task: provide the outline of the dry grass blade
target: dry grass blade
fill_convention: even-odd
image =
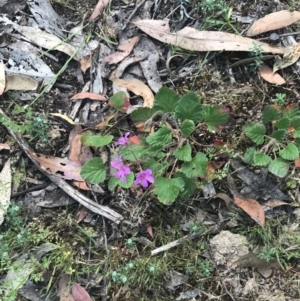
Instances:
[[[248,38],[249,37],[261,34],[262,33],[277,29],[283,28],[288,26],[300,20],[300,12],[297,11],[291,12],[287,10],[283,10],[281,11],[269,14],[253,23],[253,24],[249,29],[247,33]]]
[[[134,24],[143,31],[152,37],[162,42],[174,45],[192,51],[251,51],[254,45],[255,44],[261,47],[262,52],[267,52],[281,54],[285,52],[285,48],[273,47],[267,44],[244,37],[229,33],[214,31],[200,31],[190,27],[186,27],[177,32],[171,33],[168,22],[163,20],[143,20],[132,23]]]

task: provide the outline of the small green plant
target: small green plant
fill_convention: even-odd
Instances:
[[[109,175],[102,159],[97,157],[87,163],[82,167],[81,176],[86,180],[92,183],[102,183],[108,178],[108,189],[112,190],[119,186],[126,189],[134,185],[139,185],[146,188],[153,183],[155,194],[161,202],[166,204],[172,202],[179,196],[184,199],[192,195],[200,182],[201,178],[211,177],[212,168],[208,169],[209,160],[206,154],[193,144],[193,133],[196,128],[203,133],[216,131],[227,122],[228,113],[218,106],[202,105],[198,96],[194,92],[189,92],[181,97],[168,88],[161,88],[155,98],[153,108],[139,108],[131,113],[131,119],[136,126],[145,130],[155,127],[156,131],[144,137],[131,136],[129,131],[112,145],[113,136],[94,135],[89,131],[84,133],[81,139],[84,145],[98,147],[110,144],[113,153],[111,163],[112,171]],[[122,111],[128,106],[125,93],[119,92],[110,99],[110,103],[116,108]],[[216,145],[214,157],[221,152],[220,147]]]
[[[247,163],[259,166],[267,166],[269,171],[279,177],[284,177],[288,174],[289,168],[292,162],[299,158],[300,138],[300,112],[297,106],[290,105],[279,111],[275,106],[269,106],[263,111],[262,118],[263,123],[261,124],[253,123],[245,125],[243,129],[244,133],[258,146],[263,146],[259,149],[252,147],[248,148],[244,156],[244,161]]]
[[[250,55],[253,59],[254,57],[254,62],[249,65],[251,65],[256,69],[262,66],[263,64],[263,53],[261,45],[254,43],[253,42],[253,46],[250,50],[249,57]]]
[[[0,115],[0,123],[7,127],[12,129],[15,132],[19,132],[23,134],[25,133],[31,135],[32,137],[30,141],[38,139],[42,143],[46,143],[50,140],[47,134],[50,128],[47,122],[47,118],[42,115],[34,116],[31,107],[25,108],[16,104],[12,112],[14,116],[20,115],[24,116],[24,120],[22,124],[12,120],[8,121],[3,115]]]
[[[271,260],[276,258],[276,249],[274,248],[265,248],[267,247],[263,248],[263,250],[259,253],[258,258],[266,260],[268,263]]]
[[[276,98],[273,101],[275,105],[277,105],[279,107],[284,107],[286,100],[286,94],[282,93],[277,93],[275,94]]]

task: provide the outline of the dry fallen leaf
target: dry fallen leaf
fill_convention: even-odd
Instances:
[[[282,10],[274,13],[269,14],[262,18],[254,22],[247,32],[247,36],[249,37],[257,35],[262,33],[281,28],[286,27],[300,20],[300,12],[296,11],[291,12],[291,11],[286,10]]]
[[[300,158],[297,158],[295,161],[295,167],[300,168]]]
[[[273,73],[273,69],[268,66],[264,64],[263,66],[259,68],[259,73],[262,78],[268,82],[274,84],[281,85],[286,83],[284,79],[277,73]]]
[[[5,71],[3,62],[1,60],[0,65],[0,95],[2,95],[5,89],[6,84],[5,75]]]
[[[65,179],[70,180],[84,181],[80,174],[81,169],[82,165],[80,163],[72,161],[67,158],[62,158],[36,153],[29,151],[29,153],[34,159],[38,161],[43,169],[52,174]]]
[[[281,200],[277,199],[271,199],[261,205],[264,207],[268,207],[273,208],[284,205],[288,205],[289,204]]]
[[[140,38],[139,36],[136,36],[134,37],[124,41],[118,46],[118,50],[120,50],[120,51],[113,53],[105,57],[104,56],[104,61],[110,64],[116,64],[118,63],[128,56],[131,52],[136,43],[138,42]]]
[[[200,31],[190,27],[186,27],[177,32],[171,33],[168,22],[164,20],[141,20],[132,23],[152,37],[162,42],[174,45],[188,50],[197,51],[251,51],[254,45],[260,46],[263,53],[266,52],[281,54],[285,53],[285,48],[274,47],[264,43],[248,38],[225,32],[211,31]]]
[[[101,14],[108,4],[109,4],[110,0],[99,0],[96,6],[95,7],[93,12],[89,19],[89,22],[93,21],[95,19]]]
[[[85,92],[80,92],[82,93],[78,93],[73,96],[72,96],[71,100],[75,100],[87,98],[95,100],[98,100],[103,101],[108,100],[103,95],[95,93]]]
[[[219,193],[215,194],[212,198],[214,199],[218,198],[222,199],[225,203],[228,210],[232,209],[231,208],[232,200],[227,194],[223,193]]]
[[[73,120],[69,117],[66,115],[59,113],[50,113],[50,115],[58,117],[66,121],[70,124],[74,125],[75,124]]]
[[[113,113],[109,116],[105,118],[107,119],[105,120],[104,121],[97,124],[91,127],[91,128],[100,130],[101,129],[102,129],[108,126],[110,120],[114,118],[116,116],[117,112]]]
[[[30,77],[18,74],[14,74],[16,75],[7,75],[6,78],[6,84],[5,91],[12,90],[36,90],[38,86],[38,82],[31,78]]]
[[[72,296],[74,297],[75,301],[93,301],[90,296],[84,288],[79,285],[79,284],[74,282],[71,289],[72,291]]]
[[[150,88],[141,81],[137,79],[134,78],[127,81],[124,80],[119,78],[113,78],[112,81],[118,85],[125,88],[129,90],[135,94],[143,97],[144,101],[144,105],[142,106],[152,108],[154,100],[154,96]]]
[[[8,208],[10,203],[11,193],[11,184],[12,180],[10,164],[10,159],[8,159],[5,164],[0,174],[0,225],[3,223],[5,214],[6,214]]]
[[[282,59],[277,59],[274,64],[273,68],[273,72],[276,72],[277,70],[285,68],[293,64],[299,59],[300,55],[300,43],[297,43],[292,46],[288,48],[287,47],[287,52],[284,54]]]
[[[264,211],[262,207],[256,200],[242,196],[243,195],[233,195],[234,203],[243,210],[255,221],[261,226],[264,227],[265,221],[265,215]]]

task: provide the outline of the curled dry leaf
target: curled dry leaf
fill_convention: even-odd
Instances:
[[[72,293],[73,298],[74,296],[75,301],[93,301],[90,296],[84,288],[79,285],[79,284],[74,282],[71,289]]]
[[[6,84],[5,73],[4,65],[2,61],[0,63],[0,94],[1,96],[4,92]]]
[[[277,199],[271,199],[261,205],[264,207],[268,207],[273,208],[284,205],[289,205],[289,204],[281,200]]]
[[[104,61],[110,64],[116,64],[118,63],[127,57],[131,52],[136,43],[139,41],[140,37],[138,36],[131,38],[122,42],[118,47],[118,51],[119,49],[120,51],[113,53],[105,57],[104,56]]]
[[[284,79],[277,73],[273,73],[273,69],[268,66],[264,64],[260,69],[259,67],[259,73],[262,78],[268,82],[273,84],[282,85],[286,83]]]
[[[300,12],[296,11],[291,12],[287,10],[283,10],[281,11],[269,14],[262,18],[254,22],[247,32],[247,36],[249,37],[257,35],[262,33],[281,28],[286,27],[300,20]]]
[[[300,168],[300,158],[297,158],[295,161],[295,167]]]
[[[288,48],[287,47],[287,52],[284,54],[282,59],[277,59],[273,67],[273,72],[277,72],[276,71],[287,67],[293,64],[299,59],[300,55],[300,43],[297,43],[292,46]]]
[[[154,100],[154,96],[150,88],[141,81],[137,79],[134,78],[127,81],[124,80],[119,78],[113,78],[112,81],[118,85],[125,88],[129,90],[135,94],[143,97],[144,101],[144,107],[147,107],[152,108]]]
[[[38,162],[39,162],[41,167],[48,172],[52,174],[65,179],[70,180],[84,181],[82,177],[80,176],[81,166],[82,166],[80,163],[71,161],[67,158],[62,158],[35,153],[34,152],[29,150],[29,154]]]
[[[264,211],[262,207],[256,200],[242,196],[243,195],[233,195],[234,203],[243,210],[255,221],[261,226],[264,227],[265,221],[265,216]]]
[[[281,54],[285,53],[285,48],[275,47],[269,45],[252,39],[225,32],[211,31],[200,31],[190,27],[186,27],[179,31],[171,33],[168,22],[164,20],[141,20],[132,23],[152,37],[162,42],[174,45],[192,51],[251,51],[255,45],[260,46],[263,52],[267,52]]]
[[[110,0],[99,0],[96,6],[95,7],[93,12],[89,19],[89,22],[93,21],[95,19],[101,14],[108,4],[109,4]]]
[[[12,90],[36,90],[38,86],[38,82],[31,78],[27,76],[16,74],[12,75],[7,75],[6,78],[6,84],[5,91]]]
[[[222,199],[225,203],[228,210],[232,209],[231,208],[232,200],[227,194],[223,193],[219,193],[215,194],[212,198],[217,199],[215,198],[219,198]]]
[[[85,92],[80,92],[82,93],[78,93],[71,97],[71,100],[75,100],[87,98],[95,100],[97,100],[103,101],[108,100],[103,95],[95,93]]]

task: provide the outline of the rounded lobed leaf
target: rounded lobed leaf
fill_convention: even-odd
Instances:
[[[80,174],[82,178],[93,184],[98,184],[103,182],[106,178],[106,171],[105,166],[101,158],[94,158],[82,166]]]

